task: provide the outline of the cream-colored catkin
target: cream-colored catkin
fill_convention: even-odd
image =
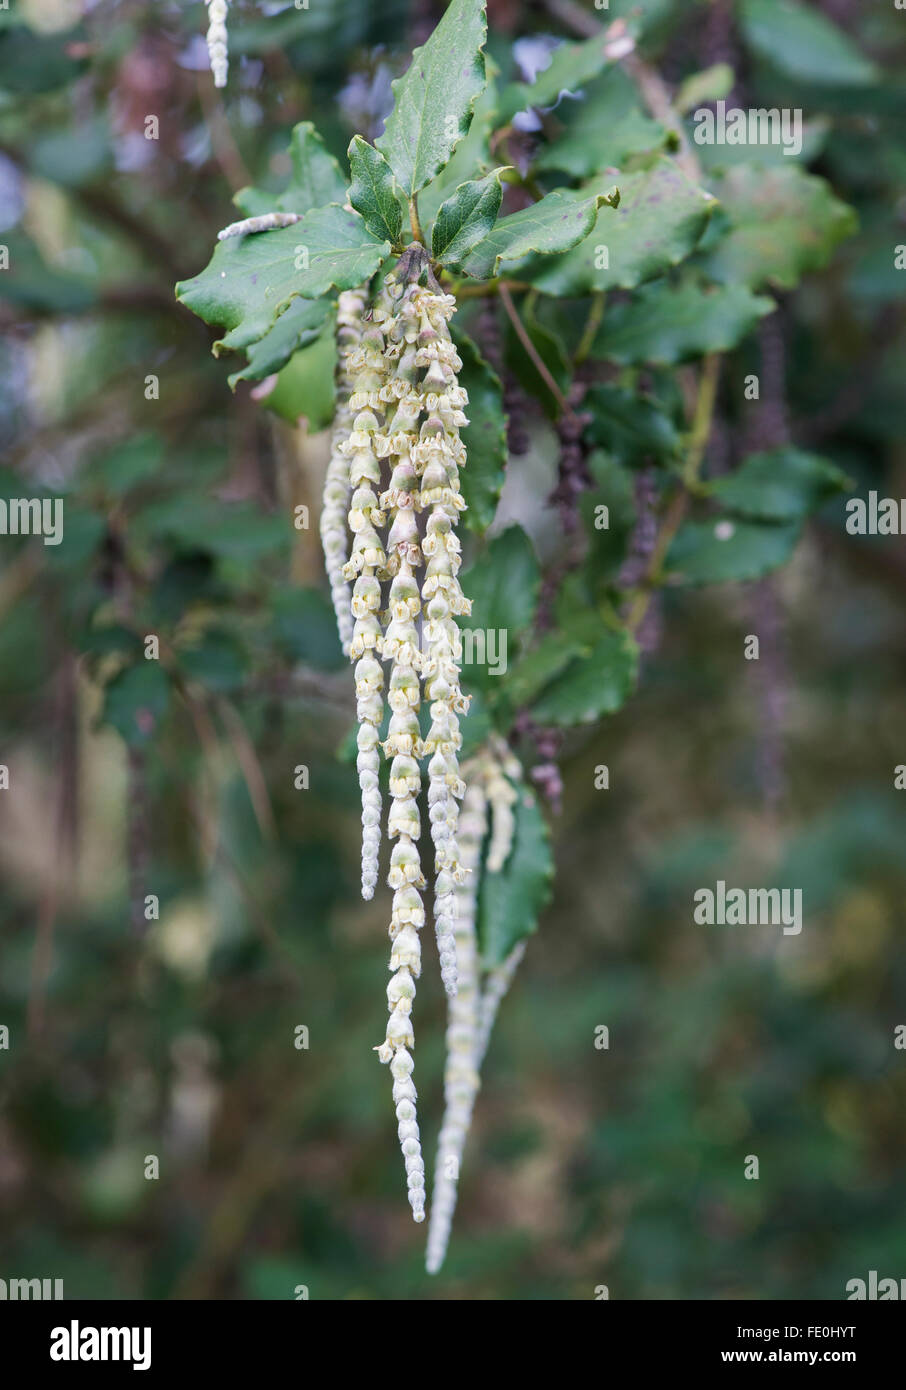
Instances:
[[[514,808],[518,800],[518,794],[512,781],[521,781],[521,770],[518,760],[500,735],[492,735],[488,742],[488,751],[482,765],[487,795],[491,810],[491,833],[487,855],[488,872],[497,873],[503,869],[512,847],[515,829],[515,815]]]
[[[348,652],[355,665],[358,724],[357,741],[357,767],[362,797],[362,895],[366,900],[372,898],[378,877],[382,806],[379,782],[379,738],[384,709],[383,695],[384,673],[380,662],[383,640],[381,580],[387,576],[387,559],[379,530],[385,519],[379,504],[380,463],[376,445],[384,426],[379,397],[385,378],[384,339],[379,326],[365,322],[360,340],[346,360],[350,384],[349,408],[352,418],[349,434],[337,447],[349,460],[349,497],[348,524],[353,538],[350,558],[342,568],[342,579],[353,582],[351,605],[353,628]]]
[[[375,308],[375,323],[384,334],[385,380],[379,395],[386,418],[383,434],[376,440],[376,450],[386,461],[390,481],[379,502],[389,520],[386,569],[391,579],[381,649],[385,663],[390,663],[388,698],[391,714],[383,750],[390,763],[388,837],[394,841],[387,883],[394,891],[390,929],[392,978],[388,987],[389,1019],[385,1041],[377,1051],[381,1060],[390,1063],[399,1137],[407,1175],[408,1197],[416,1222],[425,1220],[425,1172],[416,1113],[416,1092],[412,1077],[414,1036],[411,1015],[421,964],[420,931],[426,918],[421,893],[425,887],[418,847],[422,827],[417,799],[421,789],[421,740],[418,714],[421,702],[421,660],[417,624],[422,605],[415,573],[422,561],[418,527],[418,483],[410,453],[420,408],[414,352],[406,340],[408,288],[389,276]]]
[[[272,211],[236,221],[223,228],[217,235],[217,240],[221,241],[235,237],[261,233],[293,225],[302,219],[302,214],[280,211]],[[348,293],[359,293],[357,290]]]
[[[206,38],[211,70],[214,78],[215,87],[220,88],[226,86],[228,71],[228,35],[227,26],[228,0],[208,0],[207,7],[209,25]]]
[[[430,706],[431,724],[423,746],[429,761],[428,804],[435,855],[434,917],[442,979],[449,996],[457,990],[456,933],[457,889],[466,875],[457,838],[459,805],[466,788],[459,772],[458,754],[462,744],[458,716],[469,709],[461,687],[462,641],[454,616],[467,615],[472,607],[463,594],[458,578],[461,546],[455,528],[464,505],[458,472],[467,460],[459,429],[469,422],[463,411],[468,396],[456,378],[463,365],[450,336],[449,321],[456,307],[455,297],[416,285],[412,297],[412,314],[417,324],[416,365],[424,371],[420,384],[424,417],[413,454],[420,481],[420,506],[428,514],[422,546],[426,568],[422,584],[424,673],[425,696]]]
[[[361,344],[367,298],[363,289],[341,292],[338,301],[337,324],[338,361],[336,383],[336,410],[329,462],[326,472],[319,529],[341,645],[345,654],[349,657],[353,635],[353,616],[351,604],[351,589],[342,572],[348,558],[347,526],[350,491],[350,460],[345,447],[352,429],[350,399],[353,384],[348,361]]]
[[[476,923],[477,894],[482,843],[487,829],[487,802],[481,778],[471,778],[468,765],[464,770],[467,782],[459,829],[460,855],[467,877],[456,886],[457,909],[455,921],[458,979],[457,990],[449,1005],[444,1082],[445,1109],[438,1145],[425,1266],[430,1274],[439,1271],[445,1257],[456,1204],[461,1163],[479,1083],[479,1069],[477,1063],[480,1007]]]
[[[516,971],[525,954],[526,944],[523,940],[514,948],[500,965],[491,969],[485,976],[478,1012],[478,1025],[475,1060],[476,1069],[480,1072],[500,1006],[509,989]]]

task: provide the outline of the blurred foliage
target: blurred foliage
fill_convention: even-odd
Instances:
[[[321,192],[343,186],[350,136],[379,137],[396,79],[442,10],[428,0],[313,0],[309,9],[239,0],[230,8],[231,81],[215,94],[207,68],[204,6],[167,0],[16,0],[0,17],[0,306],[0,498],[65,499],[65,544],[0,537],[0,701],[9,790],[1,791],[0,1017],[11,1043],[0,1055],[0,1274],[64,1278],[68,1297],[285,1299],[304,1283],[313,1298],[590,1299],[601,1282],[618,1298],[840,1298],[847,1278],[904,1274],[903,1064],[892,1040],[903,1020],[906,815],[892,777],[902,751],[902,539],[847,536],[842,487],[903,494],[904,275],[894,259],[906,222],[902,16],[893,8],[776,0],[610,0],[687,112],[710,99],[803,109],[804,150],[694,144],[709,200],[677,164],[677,141],[619,67],[602,71],[592,5],[490,0],[492,82],[462,147],[421,203],[426,226],[462,180],[511,156],[488,145],[499,118],[526,113],[521,178],[586,209],[617,183],[621,201],[566,255],[542,255],[508,187],[492,257],[532,289],[520,303],[526,333],[561,392],[584,346],[589,472],[582,564],[550,593],[567,551],[547,498],[555,482],[559,403],[508,324],[497,364],[484,356],[479,307],[464,301],[460,334],[473,412],[465,582],[482,625],[508,630],[510,670],[502,681],[472,668],[471,738],[501,728],[533,771],[532,723],[554,728],[566,796],[553,828],[557,881],[499,1022],[464,1170],[459,1224],[443,1275],[424,1277],[421,1235],[405,1215],[386,1078],[371,1052],[384,1027],[385,902],[357,898],[358,796],[345,751],[355,706],[318,558],[317,512],[334,371],[324,302],[293,299],[280,317],[252,293],[216,321],[249,360],[213,357],[215,335],[173,298],[174,282],[217,278],[204,268],[234,196],[241,213],[291,206],[318,166]],[[690,447],[689,374],[712,352],[726,352],[696,506],[665,559],[674,582],[650,606],[634,641],[616,619],[644,500],[662,505]],[[802,887],[806,926],[797,938],[767,927],[696,929],[691,893],[714,881]],[[522,806],[521,860],[481,900],[484,949],[501,955],[546,897],[540,810]],[[436,1134],[441,1105],[443,994],[429,970],[420,988],[419,1081],[425,1136]],[[515,381],[530,450],[503,469],[502,399]],[[518,56],[545,34],[568,40],[537,76]],[[766,390],[756,413],[742,385],[756,371]],[[765,633],[760,663],[741,658],[750,632]],[[607,292],[599,324],[588,319],[591,292]],[[161,1156],[160,1180],[145,1180],[145,1155]],[[159,898],[160,920],[144,921],[147,894]],[[753,580],[793,557],[771,586]],[[593,254],[606,225],[609,267]],[[741,1176],[754,1152],[760,1180]]]

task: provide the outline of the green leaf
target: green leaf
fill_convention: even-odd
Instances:
[[[600,33],[583,42],[562,44],[554,50],[550,63],[531,83],[512,83],[501,94],[499,109],[500,125],[506,124],[518,113],[530,107],[548,107],[554,104],[563,91],[572,92],[600,74],[612,61],[606,54],[612,40],[603,29]]]
[[[329,427],[335,415],[335,386],[336,342],[333,334],[325,333],[308,346],[295,353],[278,375],[273,389],[261,402],[291,424],[299,424],[303,419],[307,422],[309,434]]]
[[[825,503],[832,496],[852,486],[845,474],[825,458],[790,447],[749,455],[736,472],[719,478],[708,486],[709,495],[732,512],[761,520],[782,521],[799,520]]]
[[[313,124],[309,122],[301,122],[294,127],[288,152],[291,160],[290,182],[284,191],[277,195],[255,187],[243,189],[235,195],[234,202],[245,216],[254,216],[276,210],[302,214],[330,203],[344,203],[346,199],[346,181],[338,163],[325,147]]]
[[[680,440],[675,426],[658,401],[652,397],[609,384],[592,387],[586,394],[582,407],[593,415],[585,433],[590,442],[604,449],[615,458],[629,464],[642,463],[653,458],[662,463],[678,456]]]
[[[777,525],[720,517],[704,522],[688,522],[680,529],[666,557],[665,572],[675,582],[695,585],[757,579],[786,563],[799,537],[801,526],[799,520]]]
[[[439,208],[433,225],[431,242],[433,258],[441,264],[457,270],[479,243],[485,239],[494,227],[502,200],[501,175],[508,170],[502,166],[480,180],[463,183]]]
[[[703,263],[710,276],[721,281],[743,283],[755,289],[767,284],[786,290],[794,287],[804,273],[826,266],[839,242],[854,233],[857,225],[854,211],[835,197],[826,180],[807,173],[798,165],[762,167],[741,164],[728,171],[720,187],[721,206],[730,225],[729,233],[704,256]]]
[[[630,633],[608,631],[601,636],[589,654],[575,661],[547,687],[532,707],[532,718],[539,723],[568,727],[594,721],[604,714],[613,713],[621,707],[634,688],[637,680],[638,648]]]
[[[383,154],[357,134],[350,143],[348,153],[352,178],[349,193],[349,202],[362,216],[371,234],[385,239],[395,246],[400,243],[403,221],[397,182]]]
[[[778,71],[791,78],[824,86],[862,87],[878,80],[878,69],[860,51],[843,31],[817,9],[789,0],[742,0],[741,11],[742,28],[749,47]]]
[[[584,239],[595,225],[600,207],[606,202],[612,208],[619,201],[619,193],[614,189],[605,194],[597,193],[585,198],[571,190],[558,190],[549,194],[530,207],[500,219],[489,235],[482,240],[467,259],[463,268],[468,274],[480,279],[492,278],[500,273],[502,264],[520,261],[532,253],[548,256],[566,251]]]
[[[564,256],[519,269],[520,279],[529,279],[538,289],[553,295],[579,297],[594,290],[632,288],[681,262],[694,248],[706,226],[715,201],[689,180],[672,160],[661,158],[648,170],[619,177],[620,201],[615,213],[600,220],[593,233]]]
[[[121,671],[106,687],[101,720],[112,725],[129,746],[139,746],[148,742],[154,737],[160,722],[168,709],[170,697],[170,683],[158,660],[144,660]]]
[[[595,594],[605,587],[625,559],[629,542],[635,527],[637,516],[635,497],[634,475],[626,465],[604,450],[594,450],[589,457],[588,465],[595,487],[582,495],[580,506],[588,542],[587,554],[583,568]],[[606,507],[606,513],[599,513],[598,507]]]
[[[497,873],[483,872],[479,899],[478,930],[482,963],[488,968],[501,964],[517,944],[536,930],[540,912],[550,899],[554,869],[548,830],[534,794],[522,783],[514,810],[515,821],[513,847],[503,869]]]
[[[484,552],[462,576],[462,589],[472,600],[472,615],[463,621],[463,626],[488,631],[506,631],[510,640],[532,625],[540,586],[540,569],[531,543],[521,527],[514,525],[492,539]]]
[[[481,0],[451,0],[445,13],[424,46],[414,51],[412,62],[405,75],[392,84],[395,103],[377,143],[407,196],[414,196],[444,167],[460,139],[467,134],[475,102],[484,88],[486,77],[483,51],[487,35],[485,7]]]
[[[556,116],[564,122],[564,129],[538,154],[533,167],[539,170],[560,170],[577,179],[586,179],[609,167],[622,167],[628,157],[657,148],[665,142],[667,133],[662,125],[646,116],[640,108],[632,82],[619,67],[612,67],[590,84],[581,101],[562,103]]]
[[[757,296],[741,284],[706,288],[690,279],[678,285],[659,282],[639,288],[629,301],[609,307],[593,346],[593,356],[624,364],[646,363],[672,365],[707,353],[727,351],[737,345],[754,327],[760,318],[772,312],[776,306],[770,298]]]
[[[486,87],[476,101],[468,133],[458,144],[452,156],[439,175],[422,190],[419,196],[419,213],[424,228],[430,228],[441,204],[451,197],[461,184],[490,169],[492,162],[490,151],[490,138],[496,122],[497,104],[496,70],[490,57],[486,57],[488,78]]]
[[[529,704],[566,669],[576,657],[591,655],[593,644],[587,631],[579,629],[552,632],[544,636],[538,645],[523,656],[507,674],[504,694],[509,705],[515,710]],[[598,621],[596,614],[587,614],[588,619],[597,627]]]
[[[229,331],[214,347],[215,352],[246,347],[260,340],[295,296],[315,300],[334,288],[344,289],[360,285],[374,273],[391,250],[388,242],[373,238],[361,217],[334,204],[307,212],[297,224],[269,232],[229,238],[219,243],[208,267],[197,276],[176,286],[179,299],[207,323],[225,326]]]
[[[241,380],[261,380],[281,370],[296,352],[316,340],[322,333],[330,316],[332,322],[331,303],[327,298],[319,300],[293,300],[260,341],[249,346],[247,366],[228,378],[231,389]]]
[[[481,535],[493,521],[503,483],[508,454],[506,424],[501,383],[472,340],[457,331],[454,335],[457,350],[463,362],[459,380],[468,393],[469,401],[466,411],[470,423],[461,429],[461,436],[467,452],[467,462],[462,474],[462,492],[468,507],[462,518],[465,526]]]

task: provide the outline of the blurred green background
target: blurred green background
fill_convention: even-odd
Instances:
[[[323,584],[316,529],[293,531],[293,506],[317,507],[329,399],[300,426],[257,404],[247,381],[231,395],[209,331],[174,302],[172,284],[202,269],[238,186],[280,182],[291,125],[313,118],[338,155],[354,131],[379,131],[389,84],[439,15],[428,1],[312,0],[307,13],[281,3],[232,5],[230,86],[215,94],[207,68],[202,4],[17,0],[0,18],[0,238],[12,253],[0,287],[0,426],[4,496],[64,495],[66,540],[58,549],[3,537],[0,582],[0,734],[11,787],[0,794],[0,1020],[11,1037],[0,1057],[0,1276],[63,1277],[67,1297],[287,1299],[303,1283],[313,1299],[588,1299],[605,1283],[613,1299],[842,1298],[848,1278],[906,1275],[905,1064],[894,1029],[906,1023],[906,793],[894,789],[894,766],[904,761],[904,540],[847,536],[843,500],[831,502],[771,583],[666,594],[654,617],[639,695],[597,731],[571,734],[563,746],[564,811],[551,821],[558,869],[555,893],[502,1012],[478,1103],[448,1263],[435,1281],[423,1274],[423,1231],[408,1218],[386,1074],[370,1051],[384,1033],[387,899],[359,900],[357,779],[338,754],[355,709]],[[894,246],[906,240],[906,16],[889,5],[814,4],[879,65],[876,81],[831,81],[807,43],[766,43],[755,4],[611,1],[605,20],[636,10],[644,50],[672,85],[716,61],[730,61],[752,104],[791,104],[822,120],[809,160],[860,217],[831,267],[780,298],[779,331],[739,354],[769,354],[793,439],[844,467],[860,494],[906,495],[903,417],[905,271],[894,269]],[[717,881],[802,887],[804,930],[694,927],[692,892]],[[430,969],[419,986],[417,1078],[429,1169],[442,1107],[443,995]],[[530,415],[531,453],[512,462],[505,508],[543,534],[557,442],[547,422]],[[569,6],[491,0],[492,53],[508,72],[514,38],[543,32],[571,38]],[[725,401],[708,459],[713,471],[736,424]],[[146,632],[159,635],[170,673],[140,658]],[[758,664],[743,660],[743,637],[769,631]],[[161,920],[144,924],[145,895],[158,895]],[[597,765],[610,767],[610,791],[594,790]],[[160,1179],[145,1180],[145,1155],[160,1157]],[[748,1154],[760,1158],[758,1182],[742,1176]],[[145,140],[146,115],[159,116],[159,141]],[[595,1049],[597,1026],[610,1028],[610,1050]],[[297,1025],[309,1028],[309,1049],[293,1047]]]

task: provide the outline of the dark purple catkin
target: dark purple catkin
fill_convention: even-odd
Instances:
[[[636,473],[634,483],[636,522],[629,545],[627,556],[620,571],[619,583],[622,588],[635,588],[643,579],[653,555],[658,536],[656,472],[653,467],[646,467]]]
[[[558,418],[556,429],[560,444],[557,484],[550,496],[549,503],[557,508],[564,533],[570,537],[577,531],[580,519],[579,498],[592,485],[587,460],[587,449],[583,439],[584,431],[592,417],[579,411],[587,388],[583,382],[575,382],[570,389],[568,399],[569,409]]]
[[[538,760],[529,768],[529,776],[548,803],[554,815],[559,815],[562,809],[563,783],[557,760],[562,744],[562,735],[557,729],[536,725],[525,709],[517,715],[514,727],[518,738],[534,742]]]

